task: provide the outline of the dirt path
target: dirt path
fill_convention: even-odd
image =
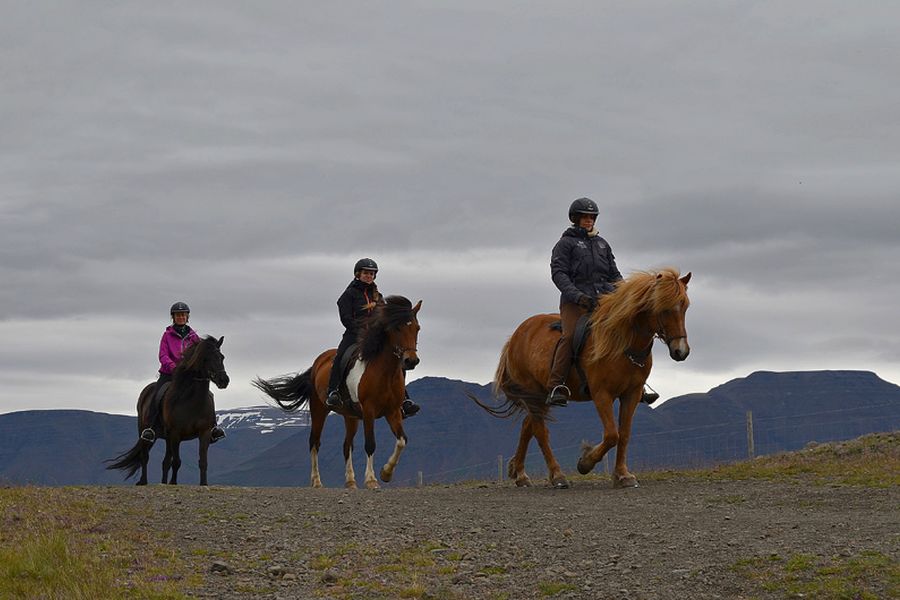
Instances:
[[[113,504],[143,520],[142,528],[166,521],[172,525],[159,533],[204,581],[192,595],[211,598],[623,598],[783,598],[792,564],[842,564],[860,557],[884,557],[897,568],[900,494],[897,488],[880,489],[746,481],[677,480],[643,481],[640,489],[614,490],[606,480],[576,481],[570,490],[557,491],[542,487],[522,489],[496,484],[368,491],[177,486],[79,488],[81,493],[99,502]],[[893,592],[875,588],[875,598]]]

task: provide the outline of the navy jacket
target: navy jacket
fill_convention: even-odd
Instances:
[[[367,285],[358,279],[354,279],[337,301],[341,321],[349,333],[357,334],[372,311],[363,307],[373,301],[379,304],[384,302],[382,295],[378,292],[377,287],[374,283]]]
[[[615,289],[614,283],[622,279],[609,244],[600,235],[590,236],[585,229],[578,227],[571,227],[565,231],[553,249],[551,260],[551,274],[553,282],[561,292],[561,302],[577,303],[585,295],[596,297],[610,292]]]

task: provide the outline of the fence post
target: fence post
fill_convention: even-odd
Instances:
[[[498,455],[498,477],[497,482],[499,483],[503,483],[504,479],[503,478],[503,455],[501,454],[502,455]]]
[[[753,422],[752,411],[747,411],[746,416],[747,439],[748,457],[751,460],[755,458],[754,440],[753,429]]]
[[[422,487],[423,485],[423,472],[420,470],[417,475],[417,483],[418,487]]]

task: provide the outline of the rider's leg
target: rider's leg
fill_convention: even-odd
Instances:
[[[325,403],[328,408],[334,410],[339,409],[343,407],[343,401],[339,390],[342,378],[341,367],[341,361],[348,347],[356,341],[356,334],[349,329],[345,332],[339,345],[333,362],[329,380],[327,395]]]
[[[161,411],[163,387],[165,383],[172,381],[172,375],[160,373],[147,413],[146,427],[140,434],[141,439],[152,443],[158,437],[162,435],[163,429],[161,421]]]
[[[548,383],[549,392],[546,403],[552,405],[565,406],[571,394],[569,388],[564,384],[572,365],[572,341],[571,337],[580,316],[585,313],[586,309],[576,304],[561,301],[560,310],[562,330],[560,339],[555,350]]]
[[[404,386],[405,399],[401,406],[402,415],[403,419],[413,416],[418,413],[421,407],[410,399],[408,389]],[[404,379],[405,381],[406,372],[404,369]]]

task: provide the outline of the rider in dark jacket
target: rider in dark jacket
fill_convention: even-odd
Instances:
[[[561,238],[554,247],[551,258],[551,278],[561,293],[560,306],[562,333],[556,349],[548,383],[550,391],[546,403],[565,407],[571,391],[564,383],[572,365],[572,333],[579,318],[595,308],[599,297],[615,290],[615,284],[623,279],[608,242],[600,236],[594,226],[599,211],[596,204],[589,198],[579,198],[570,205],[569,218],[573,225],[564,231]],[[645,393],[642,401],[651,403],[657,399],[658,395]]]
[[[325,403],[327,407],[333,410],[344,408],[344,402],[340,394],[340,386],[342,375],[340,368],[342,358],[350,346],[357,342],[367,320],[376,306],[385,302],[374,281],[378,270],[376,262],[368,257],[355,262],[354,271],[355,277],[337,301],[340,319],[346,330],[339,345],[333,362],[329,380],[328,391]],[[401,408],[404,418],[414,416],[421,407],[410,400],[408,394]]]

